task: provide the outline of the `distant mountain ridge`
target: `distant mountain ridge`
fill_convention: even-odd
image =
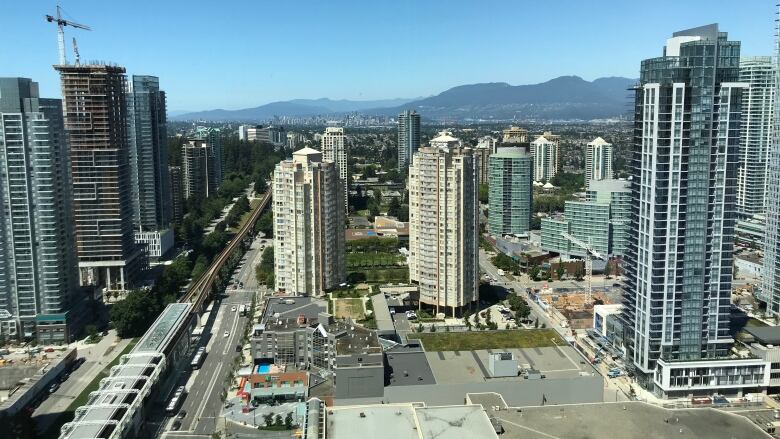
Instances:
[[[361,101],[343,100],[333,100],[326,98],[318,99],[298,99],[274,102],[251,108],[235,110],[218,109],[180,114],[171,116],[171,120],[200,120],[223,121],[259,121],[273,118],[275,116],[308,116],[343,113],[378,108],[383,108],[400,106],[416,99],[394,99]]]
[[[423,117],[435,119],[443,118],[464,119],[534,119],[551,120],[613,118],[629,113],[632,94],[627,90],[636,83],[635,79],[618,77],[600,78],[593,81],[587,81],[577,76],[563,76],[538,84],[513,86],[506,83],[489,83],[465,85],[452,88],[435,96],[411,102],[393,109],[380,110],[381,114],[392,114],[403,109],[416,109]]]
[[[372,101],[360,101],[321,99],[298,99],[271,103],[257,107],[238,110],[225,110],[221,109],[182,114],[170,118],[174,120],[249,121],[267,120],[277,116],[293,116],[335,115],[356,111],[360,113],[392,116],[405,109],[416,109],[425,119],[500,119],[522,119],[558,120],[614,118],[629,113],[632,96],[629,90],[638,80],[621,77],[608,77],[587,81],[577,76],[562,76],[542,83],[516,86],[501,82],[464,85],[451,88],[437,95],[420,99],[395,99]]]

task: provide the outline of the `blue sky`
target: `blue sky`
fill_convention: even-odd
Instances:
[[[433,95],[455,85],[483,82],[507,82],[514,85],[540,82],[562,75],[575,74],[589,80],[604,76],[638,76],[639,60],[660,55],[665,39],[677,30],[718,21],[731,38],[742,41],[742,55],[771,55],[774,37],[775,0],[725,1],[720,0],[586,1],[459,1],[398,0],[390,1],[264,1],[136,0],[123,2],[107,0],[61,0],[67,18],[93,26],[91,32],[65,28],[71,62],[70,40],[76,35],[83,60],[105,60],[125,66],[130,74],[158,75],[169,99],[169,110],[235,109],[295,98],[376,99]],[[0,20],[0,76],[25,76],[40,82],[42,96],[59,97],[58,77],[50,66],[57,61],[56,26],[44,21],[44,14],[53,14],[55,0],[4,0]]]

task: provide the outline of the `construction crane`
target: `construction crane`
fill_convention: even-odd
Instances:
[[[74,55],[75,55],[75,65],[78,66],[80,65],[80,55],[78,49],[77,42],[75,37],[72,38],[72,39]]]
[[[66,65],[67,63],[65,48],[64,27],[69,26],[80,29],[87,30],[92,30],[89,26],[66,20],[62,18],[60,5],[58,5],[56,9],[56,16],[48,15],[45,16],[47,21],[56,23],[58,27],[58,38],[59,60],[59,65]]]
[[[561,236],[568,240],[568,241],[585,250],[585,266],[588,285],[588,292],[587,303],[592,303],[592,273],[593,269],[592,264],[592,256],[602,260],[607,260],[607,258],[598,251],[594,250],[590,242],[586,243],[565,232],[561,232]]]

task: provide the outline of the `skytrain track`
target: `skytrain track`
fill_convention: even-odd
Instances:
[[[192,312],[199,312],[206,299],[209,295],[215,281],[220,271],[231,254],[241,243],[267,206],[271,198],[271,191],[270,187],[263,197],[260,204],[252,210],[249,218],[238,231],[229,243],[211,264],[208,268],[177,302],[183,303],[193,303]]]

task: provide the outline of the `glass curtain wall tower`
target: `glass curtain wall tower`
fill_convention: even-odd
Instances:
[[[0,333],[4,337],[17,338],[37,336],[40,341],[69,342],[68,328],[50,334],[49,340],[43,340],[37,328],[38,321],[67,320],[65,316],[72,304],[75,281],[75,255],[72,249],[72,231],[70,217],[70,184],[67,151],[62,115],[62,102],[58,99],[43,99],[38,97],[38,84],[26,78],[0,78],[0,188],[0,268]]]
[[[740,136],[741,102],[744,85],[739,83],[740,42],[731,40],[714,24],[677,32],[667,41],[663,56],[644,60],[641,65],[640,83],[636,89],[633,161],[631,242],[626,255],[625,316],[627,335],[627,358],[635,366],[640,383],[649,387],[668,378],[668,372],[660,369],[680,367],[672,363],[722,358],[727,354],[733,341],[729,333],[729,318],[733,257],[737,163]]]
[[[410,163],[415,152],[419,149],[420,143],[420,115],[412,110],[407,110],[399,114],[398,119],[398,170],[405,173]]]

